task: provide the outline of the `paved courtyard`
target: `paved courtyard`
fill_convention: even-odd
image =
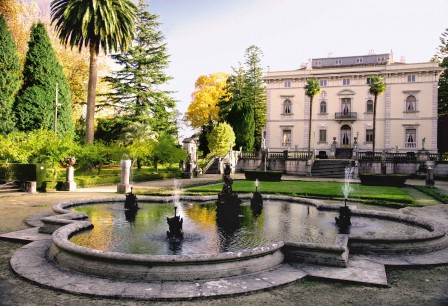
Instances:
[[[138,305],[143,304],[164,305],[271,305],[275,303],[283,305],[332,305],[336,304],[375,305],[408,305],[412,304],[443,305],[448,303],[448,265],[423,266],[414,264],[412,269],[398,269],[386,268],[388,287],[382,287],[356,284],[345,281],[324,280],[316,273],[311,277],[303,278],[291,283],[266,291],[228,297],[163,302],[161,301],[147,302],[130,299],[118,299],[102,298],[65,293],[37,285],[16,275],[10,267],[9,261],[11,256],[24,244],[0,240],[0,305],[29,305],[56,304],[63,303],[67,305]],[[0,196],[0,234],[27,228],[23,221],[28,217],[40,213],[44,214],[50,212],[50,206],[62,200],[91,197],[107,197],[115,192],[115,186],[107,186],[99,188],[81,189],[76,192],[56,192],[32,195],[28,194],[8,194]],[[416,209],[410,209],[409,213],[430,217],[448,225],[448,213],[445,206],[440,205]],[[137,184],[135,189],[144,188],[171,188],[173,181],[159,181]],[[181,184],[185,187],[194,184],[218,181],[222,178],[218,175],[191,180],[182,180]],[[447,190],[446,182],[438,182],[437,187]],[[421,181],[412,181],[411,184],[425,184]],[[183,290],[180,286],[172,290]],[[423,258],[417,255],[416,260]]]

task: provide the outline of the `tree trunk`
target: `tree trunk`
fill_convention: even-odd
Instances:
[[[376,130],[376,118],[377,100],[377,96],[375,93],[374,99],[373,116],[373,131],[372,135],[373,153],[374,159],[375,157],[375,148]]]
[[[309,116],[309,123],[308,140],[308,153],[310,153],[311,143],[311,130],[312,114],[312,109],[313,97],[310,97]]]
[[[92,144],[94,139],[94,119],[95,115],[96,93],[97,76],[98,64],[98,54],[95,44],[90,45],[90,55],[89,76],[88,87],[87,106],[86,123],[86,127],[85,144]]]

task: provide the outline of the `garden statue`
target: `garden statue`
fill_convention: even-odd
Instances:
[[[126,197],[124,206],[125,210],[129,210],[134,211],[138,210],[139,208],[137,201],[137,197],[135,193],[134,195],[132,192],[132,186],[131,189],[130,193],[126,194]]]
[[[230,164],[227,163],[224,168],[224,173],[223,177],[224,183],[222,190],[219,194],[218,197],[218,208],[220,204],[233,205],[239,205],[241,202],[236,193],[233,193],[232,188],[233,180],[230,176],[231,170]]]
[[[64,159],[64,160],[67,166],[66,169],[66,181],[64,184],[64,190],[67,191],[75,191],[76,189],[76,183],[74,180],[74,166],[76,162],[76,158],[74,157],[68,157]]]
[[[336,224],[338,225],[341,234],[348,234],[351,223],[351,211],[349,207],[346,204],[347,199],[344,200],[344,206],[339,207],[339,217],[335,217]]]
[[[260,215],[262,210],[263,204],[263,200],[262,196],[260,192],[258,192],[258,179],[256,179],[256,189],[254,193],[253,192],[253,196],[251,199],[251,208],[254,216],[256,216]]]
[[[169,231],[167,231],[167,237],[171,240],[182,240],[183,238],[183,228],[182,230],[183,224],[183,219],[179,216],[176,215],[177,208],[175,205],[174,210],[174,216],[170,218],[167,217],[167,222],[169,227]]]

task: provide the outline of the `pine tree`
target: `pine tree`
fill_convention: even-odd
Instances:
[[[255,150],[259,150],[261,146],[262,130],[265,126],[266,122],[266,90],[263,84],[263,71],[261,65],[260,67],[262,52],[259,47],[253,45],[246,49],[245,60],[246,69],[244,86],[243,91],[244,98],[249,104],[253,108],[255,125],[254,136],[254,146]]]
[[[133,117],[137,121],[149,124],[152,130],[160,134],[176,134],[177,130],[174,111],[175,105],[175,101],[170,96],[171,92],[163,90],[160,87],[172,79],[163,72],[168,66],[169,60],[163,34],[158,30],[159,24],[157,20],[158,16],[147,11],[145,1],[139,0],[136,29],[136,39],[133,46],[125,53],[117,54],[110,56],[123,68],[105,79],[112,85],[114,91],[111,95],[113,106],[119,109],[129,116]]]
[[[16,52],[16,47],[12,36],[7,26],[3,15],[0,15],[0,134],[6,134],[10,132],[14,129],[14,123],[12,115],[12,108],[15,96],[20,86],[20,63],[19,58]]]
[[[221,122],[228,122],[232,127],[236,137],[236,142],[235,146],[237,150],[241,147],[246,151],[254,151],[254,138],[255,132],[254,109],[247,99],[246,100],[244,95],[245,75],[245,71],[241,66],[239,69],[233,69],[235,74],[229,77],[227,81],[227,89],[228,95],[222,98],[218,105],[220,108],[219,114]]]
[[[37,23],[31,27],[30,39],[28,44],[29,48],[26,57],[23,72],[23,84],[16,98],[14,106],[14,112],[17,119],[17,128],[22,131],[27,131],[39,129],[45,129],[50,130],[54,128],[54,112],[56,97],[56,86],[57,90],[58,104],[57,125],[58,134],[66,133],[73,133],[74,129],[71,113],[71,99],[66,78],[53,50],[48,34],[43,23]]]

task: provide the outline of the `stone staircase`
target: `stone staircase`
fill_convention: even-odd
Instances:
[[[345,168],[350,164],[351,160],[347,159],[316,159],[312,167],[311,172],[312,177],[333,178],[345,178]]]
[[[211,161],[210,165],[206,165],[209,166],[205,168],[203,174],[218,174],[220,173],[219,168],[219,158],[215,158]]]
[[[13,181],[6,182],[2,181],[4,182],[0,182],[0,194],[5,193],[18,192],[20,191],[20,187],[16,185]]]

